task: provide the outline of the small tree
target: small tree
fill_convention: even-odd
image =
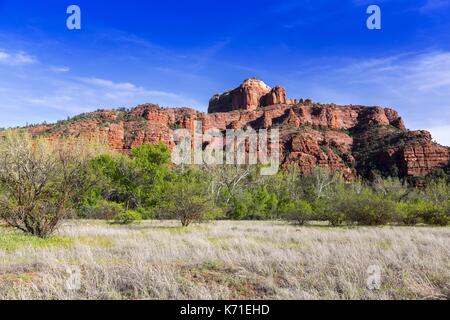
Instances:
[[[249,186],[249,179],[256,170],[256,166],[253,167],[244,165],[218,165],[216,166],[205,167],[206,173],[210,178],[209,192],[213,195],[215,203],[222,203],[227,207],[233,199]]]
[[[97,157],[91,161],[91,171],[95,172],[97,176],[97,181],[96,185],[93,189],[94,202],[100,198],[119,203],[123,203],[126,209],[132,209],[136,210],[142,208],[148,209],[156,205],[160,198],[164,181],[170,173],[169,166],[170,152],[167,146],[162,143],[155,145],[143,145],[133,149],[130,156],[124,155],[118,155],[104,154]]]
[[[339,181],[339,176],[338,174],[327,169],[319,167],[315,167],[311,175],[312,180],[313,178],[313,188],[316,199],[319,199],[325,196],[327,192],[331,187],[334,184]]]
[[[384,225],[393,221],[395,217],[396,210],[396,206],[393,201],[368,192],[366,192],[359,194],[352,194],[339,200],[338,211],[339,212],[345,213],[346,219],[351,222],[360,225]]]
[[[17,131],[11,131],[4,134],[0,139],[0,218],[4,219],[8,225],[19,229],[27,233],[41,237],[47,237],[56,229],[62,219],[67,216],[71,202],[83,188],[86,180],[87,146],[75,141],[55,142],[51,143],[47,140],[42,139],[32,140],[28,134]]]
[[[234,196],[228,206],[227,217],[240,220],[244,219],[255,220],[271,219],[276,215],[278,207],[278,199],[276,194],[269,192],[265,186],[257,185],[250,189],[250,188]]]
[[[289,221],[293,221],[299,224],[299,225],[303,225],[307,222],[313,220],[313,209],[311,205],[306,201],[302,200],[298,200],[287,204],[283,206],[281,210],[281,214],[283,218]]]
[[[216,211],[212,197],[208,191],[209,183],[200,170],[190,169],[183,169],[176,173],[167,184],[165,190],[162,203],[158,208],[159,216],[163,217],[179,219],[184,227],[188,227],[191,223],[202,221],[213,215]]]

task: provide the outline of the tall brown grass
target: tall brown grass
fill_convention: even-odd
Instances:
[[[103,222],[78,221],[66,223],[54,238],[35,240],[5,228],[0,229],[0,299],[446,299],[450,298],[450,228],[409,227],[355,228],[331,228],[318,226],[298,227],[281,222],[240,222],[224,221],[182,228],[172,221],[150,222],[128,226],[109,225]],[[367,268],[375,264],[381,268],[381,290],[367,289]],[[77,291],[67,287],[67,268],[80,268],[80,287]]]

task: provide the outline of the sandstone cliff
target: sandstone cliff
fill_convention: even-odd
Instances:
[[[192,131],[196,120],[202,121],[204,130],[215,128],[222,130],[252,127],[253,129],[280,128],[280,146],[283,166],[296,165],[305,173],[310,172],[316,165],[343,172],[346,177],[351,178],[357,175],[368,176],[374,173],[404,177],[413,176],[425,176],[437,169],[448,167],[450,157],[450,148],[433,143],[430,133],[423,131],[407,131],[402,119],[395,110],[377,107],[325,105],[308,101],[287,99],[285,90],[281,87],[270,88],[261,81],[254,79],[248,79],[238,88],[220,95],[216,95],[211,99],[208,114],[185,108],[170,108],[164,109],[152,104],[141,105],[131,110],[102,110],[78,116],[69,120],[50,125],[30,127],[30,132],[35,135],[44,135],[55,139],[66,136],[99,137],[107,142],[112,150],[124,152],[142,144],[162,141],[173,148],[172,132],[178,128],[186,128]]]
[[[221,112],[225,112],[242,109],[252,111],[262,107],[278,104],[284,104],[287,102],[285,89],[279,86],[272,89],[262,81],[252,78],[244,81],[238,88],[221,94],[215,95],[210,99],[208,113]]]

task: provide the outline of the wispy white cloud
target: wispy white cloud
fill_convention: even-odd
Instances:
[[[423,13],[428,13],[433,12],[437,10],[441,10],[446,8],[450,6],[450,1],[448,0],[426,0],[426,1],[420,8],[419,6],[419,11]]]
[[[80,77],[76,79],[87,84],[100,87],[111,89],[126,91],[139,91],[142,89],[138,87],[131,83],[116,83],[110,80],[107,80],[99,78],[92,77],[90,78]]]
[[[0,73],[0,112],[2,116],[0,120],[0,127],[22,125],[26,123],[36,123],[46,121],[51,122],[81,113],[103,108],[133,107],[139,104],[150,102],[166,106],[182,106],[201,107],[199,102],[182,93],[178,93],[156,89],[126,81],[115,81],[95,76],[78,76],[73,74],[69,66],[39,63],[39,59],[23,51],[16,52],[11,50],[0,49],[0,64],[5,66]],[[18,66],[38,63],[36,68],[21,68],[20,72],[10,66]]]
[[[171,99],[180,101],[186,98],[176,93],[157,90],[148,90],[143,87],[127,82],[116,82],[109,80],[94,77],[88,78],[79,77],[77,80],[83,83],[90,85],[98,91],[102,91],[105,98],[112,99],[122,99],[127,97],[132,98],[134,97],[161,98]]]
[[[407,126],[412,129],[429,129],[437,141],[443,144],[449,145],[448,136],[444,131],[450,127],[450,51],[433,51],[431,52],[411,52],[368,59],[330,59],[320,61],[321,69],[315,69],[319,63],[310,61],[312,66],[309,70],[307,66],[300,71],[289,76],[292,82],[288,85],[295,88],[300,93],[321,102],[334,102],[341,104],[379,105],[393,108],[399,111],[406,121]],[[292,79],[309,77],[307,82],[301,82]]]
[[[133,107],[139,104],[148,102],[155,103],[165,106],[197,106],[198,102],[188,97],[176,93],[157,90],[150,90],[129,82],[115,82],[111,80],[94,77],[78,77],[61,80],[57,80],[52,78],[46,78],[47,85],[47,89],[44,95],[38,95],[33,93],[17,94],[19,97],[17,104],[22,100],[22,105],[28,105],[37,107],[64,111],[72,115],[83,112],[92,111],[99,108]]]
[[[38,62],[37,58],[23,51],[15,52],[11,52],[1,49],[0,50],[0,63],[3,64],[15,66],[34,64],[38,63]]]
[[[83,111],[78,108],[73,108],[72,106],[74,102],[74,97],[66,95],[46,95],[44,96],[38,96],[24,97],[23,100],[28,103],[35,106],[39,106],[49,108],[66,111]]]
[[[51,71],[57,73],[65,73],[71,71],[71,68],[66,66],[53,66],[49,68],[50,70]]]
[[[356,75],[351,81],[367,83],[376,83],[393,87],[405,98],[410,98],[412,94],[445,93],[441,90],[450,90],[450,52],[439,51],[417,54],[405,54],[355,62],[351,63],[340,69],[338,71],[345,73]]]

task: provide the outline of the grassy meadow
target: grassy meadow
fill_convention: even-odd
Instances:
[[[0,227],[0,299],[450,299],[450,227],[346,227],[332,228],[320,225],[296,226],[286,222],[254,221],[218,221],[181,228],[178,221],[149,221],[128,225],[113,225],[103,221],[66,221],[53,236],[43,239],[25,235],[8,227]],[[381,272],[381,286],[379,290],[370,290],[367,285],[368,269],[371,265],[379,265]],[[69,269],[79,269],[79,288],[68,287]]]

